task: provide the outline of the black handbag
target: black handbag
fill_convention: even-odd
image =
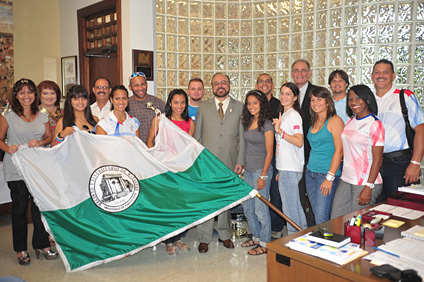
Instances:
[[[408,117],[408,110],[406,106],[404,95],[404,90],[403,88],[400,92],[400,101],[402,114],[405,121],[405,131],[409,147],[410,147],[411,151],[413,150],[414,141],[415,131],[411,126]]]

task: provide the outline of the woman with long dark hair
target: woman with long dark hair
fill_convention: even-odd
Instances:
[[[13,244],[14,250],[17,252],[19,264],[24,265],[29,264],[31,259],[27,251],[27,213],[28,201],[31,201],[31,213],[34,229],[33,233],[32,244],[38,258],[40,253],[47,259],[54,259],[58,256],[57,252],[50,249],[50,244],[48,234],[45,230],[41,220],[40,212],[38,208],[35,204],[22,177],[17,170],[11,159],[13,154],[19,149],[20,145],[26,145],[31,148],[49,145],[52,137],[49,121],[47,116],[39,111],[39,93],[34,82],[28,79],[21,79],[14,84],[10,99],[10,107],[4,111],[0,118],[0,149],[5,151],[4,164],[4,176],[9,188],[12,201],[12,222]],[[7,145],[4,141],[7,133]]]
[[[181,89],[174,89],[169,93],[167,101],[165,107],[164,111],[166,117],[183,130],[187,133],[193,136],[195,129],[195,124],[193,120],[188,116],[188,97],[185,91]],[[154,147],[154,139],[158,131],[158,122],[159,116],[156,116],[152,121],[150,129],[148,135],[146,143],[149,148]]]
[[[378,113],[377,103],[374,95],[369,87],[365,85],[355,85],[349,89],[346,110],[347,114],[350,118],[347,122],[341,136],[343,147],[343,171],[336,192],[331,213],[331,218],[338,217],[376,203],[378,197],[383,189],[382,178],[379,172],[383,159],[384,137],[384,130],[382,122],[376,117]]]
[[[102,135],[125,136],[136,136],[140,138],[140,124],[137,118],[131,116],[127,113],[129,109],[128,104],[128,91],[125,86],[121,85],[117,85],[112,89],[110,97],[111,105],[111,112],[105,117],[100,120],[96,128],[96,134]]]
[[[303,133],[302,116],[299,100],[299,90],[295,83],[287,82],[280,87],[280,101],[283,108],[283,115],[280,112],[279,119],[274,119],[276,146],[276,166],[278,171],[277,180],[279,184],[279,189],[282,201],[283,212],[297,224],[302,228],[307,228],[306,218],[300,201],[298,185],[302,177],[304,162]],[[287,225],[289,234],[296,232],[294,227],[289,224]]]
[[[268,200],[271,180],[273,169],[271,165],[271,161],[273,156],[274,134],[274,130],[272,124],[272,116],[269,103],[265,94],[258,90],[252,90],[247,93],[243,109],[242,120],[242,124],[244,128],[244,137],[246,146],[245,153],[245,169],[244,180],[262,196]],[[253,237],[242,243],[241,247],[254,247],[248,251],[248,255],[259,255],[267,253],[266,245],[271,239],[271,221],[268,207],[256,197],[243,202],[244,213],[247,219],[248,225]]]
[[[341,137],[341,133],[344,127],[343,121],[336,113],[335,105],[330,92],[325,87],[316,87],[311,91],[310,102],[311,126],[309,129],[307,137],[311,147],[310,155],[305,176],[306,187],[308,195],[314,214],[316,225],[329,220],[334,197],[341,173],[340,165],[343,153]]]
[[[188,97],[185,91],[181,89],[174,89],[169,93],[167,101],[165,107],[164,112],[165,116],[169,119],[182,130],[187,133],[191,136],[193,136],[195,128],[195,124],[193,120],[188,116]],[[189,245],[184,243],[180,238],[187,232],[184,232],[166,240],[165,239],[166,251],[169,255],[176,255],[177,253],[176,246],[180,249],[185,251],[189,250]],[[158,127],[160,116],[156,116],[153,120],[148,134],[147,140],[147,144],[148,148],[152,148],[154,145],[154,140],[156,135],[158,131]]]
[[[73,127],[76,126],[80,129],[86,131],[90,133],[94,133],[95,127],[98,121],[97,117],[92,115],[90,107],[88,103],[89,96],[87,91],[84,86],[80,85],[75,85],[70,88],[65,101],[64,110],[64,116],[60,119],[59,119],[55,129],[55,137],[53,140],[51,145],[52,147],[64,141],[65,137],[72,134],[75,130]]]

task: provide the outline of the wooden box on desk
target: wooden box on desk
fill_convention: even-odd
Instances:
[[[402,192],[397,192],[399,193],[395,196],[387,199],[387,203],[391,205],[408,208],[411,209],[415,210],[424,211],[424,196],[420,195]]]

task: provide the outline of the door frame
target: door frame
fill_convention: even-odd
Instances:
[[[121,10],[121,0],[104,0],[81,9],[77,10],[78,33],[79,55],[80,77],[80,84],[84,86],[88,90],[89,94],[91,91],[89,67],[89,58],[84,55],[87,50],[87,33],[86,18],[91,17],[102,14],[106,11],[116,9],[117,18],[116,22],[117,28],[117,64],[120,84],[122,84],[123,69],[122,48],[122,33]]]

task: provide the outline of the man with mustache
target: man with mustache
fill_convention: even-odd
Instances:
[[[229,168],[238,174],[242,171],[244,163],[244,153],[245,147],[243,135],[244,130],[240,119],[242,114],[243,104],[229,96],[230,88],[230,80],[228,76],[221,73],[216,73],[212,79],[212,86],[214,98],[200,103],[196,118],[196,125],[194,137],[197,140]],[[229,211],[225,211],[218,216],[217,228],[219,239],[226,248],[234,248],[234,244],[230,239],[231,235],[230,228],[230,215]],[[199,253],[206,253],[208,250],[208,245],[212,240],[214,224],[214,219],[210,219],[197,227],[197,231],[200,243],[198,249]]]
[[[93,89],[92,87],[93,93],[94,93],[96,98],[96,102],[91,105],[91,110],[93,115],[97,116],[99,120],[109,114],[111,110],[111,103],[109,99],[111,91],[111,84],[108,78],[100,77],[94,81]]]
[[[420,165],[424,152],[424,113],[417,98],[411,90],[404,89],[404,98],[408,114],[408,119],[411,126],[415,131],[415,136],[413,142],[413,150],[411,150],[407,140],[405,128],[406,124],[401,110],[400,97],[401,90],[396,88],[393,83],[396,77],[393,64],[391,61],[384,59],[375,62],[371,76],[375,89],[375,96],[378,107],[378,119],[380,119],[385,129],[385,141],[383,155],[382,173],[383,183],[383,190],[376,202],[385,201],[387,197],[395,196],[398,188],[418,181],[420,173]]]

